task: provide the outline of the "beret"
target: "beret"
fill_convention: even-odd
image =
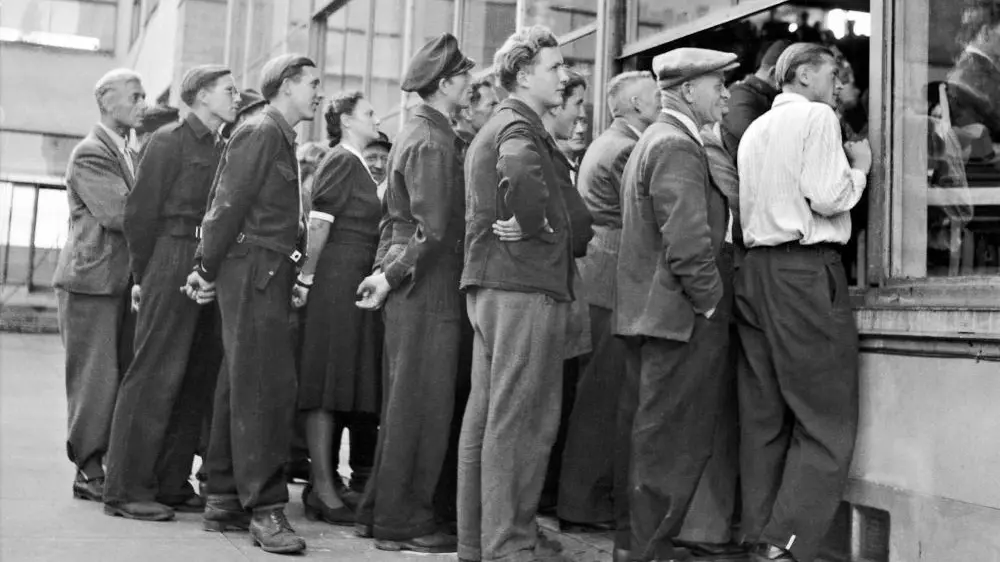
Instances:
[[[136,129],[136,133],[141,134],[151,133],[168,124],[178,121],[179,115],[179,109],[174,107],[162,105],[157,105],[147,109],[144,113],[140,126]]]
[[[657,56],[653,60],[653,70],[657,77],[660,88],[665,89],[670,88],[704,75],[716,72],[731,70],[739,66],[737,55],[713,50],[696,48],[678,48]]]
[[[276,96],[284,80],[296,74],[301,67],[316,67],[315,63],[307,57],[296,54],[284,54],[276,57],[266,62],[261,71],[261,93],[266,100],[271,100]]]
[[[180,98],[186,105],[190,106],[193,104],[198,93],[201,89],[214,83],[219,78],[231,74],[229,69],[220,65],[201,65],[191,69],[186,73],[182,79],[180,87]]]
[[[401,90],[405,92],[417,92],[435,83],[439,80],[451,77],[468,71],[475,67],[475,62],[464,55],[459,48],[457,39],[451,33],[445,33],[424,45],[412,58],[401,86]]]
[[[390,150],[391,150],[392,144],[387,135],[383,132],[379,132],[379,137],[369,142],[365,148],[376,146],[382,146]]]
[[[240,91],[240,100],[236,114],[237,119],[245,113],[256,107],[267,104],[267,100],[259,93],[255,90],[249,88]]]

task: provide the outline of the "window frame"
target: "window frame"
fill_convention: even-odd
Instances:
[[[73,47],[36,43],[22,40],[14,41],[0,41],[0,44],[18,45],[29,46],[34,48],[38,48],[71,53],[90,53],[107,56],[114,56],[117,51],[117,46],[120,30],[117,24],[121,9],[120,3],[115,0],[62,0],[85,4],[111,6],[114,10],[114,21],[116,22],[110,42],[107,46],[101,45],[97,50],[90,50]]]

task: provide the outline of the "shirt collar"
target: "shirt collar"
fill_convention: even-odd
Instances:
[[[348,143],[341,142],[340,145],[349,152],[357,157],[364,166],[369,175],[372,179],[374,183],[375,179],[368,165],[361,152],[360,152],[355,148],[347,144]]]
[[[98,123],[108,134],[118,150],[124,154],[126,153],[127,143],[126,139],[118,133],[109,127],[108,128],[104,123]]]
[[[270,105],[266,105],[264,112],[269,116],[278,124],[281,130],[290,146],[294,147],[296,142],[297,134],[284,117],[276,108]]]
[[[692,119],[686,115],[673,109],[665,108],[661,111],[666,114],[676,118],[683,124],[699,143],[704,144],[698,128]]]
[[[196,137],[200,139],[208,135],[212,135],[213,133],[193,111],[187,114],[185,121],[191,128],[195,134]]]
[[[800,94],[792,92],[784,92],[777,95],[774,100],[772,107],[776,107],[791,103],[810,103],[810,100],[804,96]]]

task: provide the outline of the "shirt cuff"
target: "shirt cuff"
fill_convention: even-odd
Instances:
[[[331,214],[313,210],[309,214],[309,218],[319,220],[330,223],[334,223],[334,216]]]

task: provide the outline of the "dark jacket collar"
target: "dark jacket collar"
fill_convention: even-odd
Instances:
[[[754,75],[751,75],[743,80],[742,84],[749,89],[762,96],[766,97],[769,101],[773,99],[781,92],[770,83]]]
[[[187,114],[184,120],[192,130],[197,138],[201,139],[208,135],[212,135],[212,132],[193,111]]]
[[[679,129],[686,136],[701,146],[702,142],[699,138],[695,138],[687,125],[686,125],[678,118],[663,111],[661,111],[657,119],[658,122],[669,124]]]
[[[521,100],[512,97],[508,97],[498,106],[497,111],[504,109],[510,109],[524,118],[533,126],[541,130],[546,130],[542,122],[541,118],[534,110]]]
[[[265,114],[276,122],[284,135],[288,143],[292,147],[296,146],[295,145],[297,134],[284,117],[276,108],[270,105],[266,105],[264,110]]]
[[[447,116],[435,108],[426,103],[422,103],[414,109],[414,118],[421,118],[427,120],[435,127],[443,131],[447,131],[458,138]]]

